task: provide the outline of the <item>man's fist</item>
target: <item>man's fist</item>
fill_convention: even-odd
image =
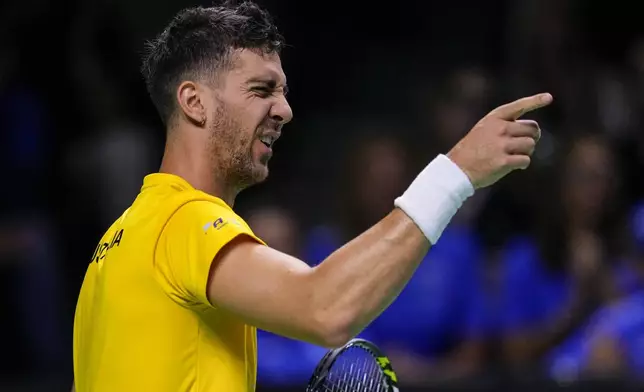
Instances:
[[[486,187],[493,184],[510,172],[514,170],[527,168],[531,161],[531,156],[541,135],[540,127],[535,121],[527,120],[518,120],[522,115],[550,104],[553,99],[550,94],[544,93],[520,99],[496,108],[478,122],[465,137],[459,141],[453,149],[447,154],[450,159],[462,169],[469,178],[475,189]]]

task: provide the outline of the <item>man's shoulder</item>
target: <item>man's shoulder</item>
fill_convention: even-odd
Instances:
[[[165,222],[179,213],[182,215],[194,215],[208,214],[214,211],[225,211],[233,213],[231,208],[220,199],[201,191],[193,189],[184,189],[179,191],[175,190],[166,190],[163,192],[144,192],[140,193],[127,212],[125,212],[122,218],[129,214],[139,218],[147,216],[152,216]]]
[[[224,228],[231,228],[248,229],[247,223],[230,207],[219,199],[206,196],[207,197],[191,199],[177,208],[171,219],[176,224],[186,224],[193,225],[198,224],[201,229],[205,232],[211,230],[218,231]]]
[[[252,232],[246,222],[238,215],[223,200],[200,191],[191,189],[175,192],[141,193],[129,208],[119,217],[105,234],[102,243],[111,241],[113,237],[121,231],[128,235],[137,237],[137,243],[148,241],[155,244],[163,234],[174,241],[176,239],[189,239],[193,240],[202,236],[210,238],[214,235],[218,238],[225,238],[231,232]]]
[[[176,220],[175,216],[192,217],[203,215],[212,215],[213,213],[234,214],[233,210],[222,199],[199,190],[195,188],[182,178],[176,175],[164,173],[153,173],[144,179],[143,187],[130,208],[130,214],[137,217],[133,221],[145,221],[151,219],[158,221]]]
[[[187,229],[188,225],[192,226],[201,221],[213,223],[219,218],[223,221],[229,222],[241,220],[224,202],[217,198],[196,190],[185,190],[180,192],[152,194],[140,193],[130,206],[116,219],[104,233],[101,239],[101,243],[109,242],[113,237],[124,230],[132,233],[139,237],[156,237],[168,226],[180,226],[180,229]]]

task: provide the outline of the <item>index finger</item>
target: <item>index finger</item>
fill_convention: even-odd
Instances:
[[[498,107],[490,112],[488,116],[499,118],[504,120],[513,121],[519,118],[525,114],[548,105],[552,102],[553,98],[551,94],[547,93],[544,93],[522,98],[515,101]]]

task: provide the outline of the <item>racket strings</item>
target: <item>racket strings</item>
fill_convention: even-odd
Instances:
[[[361,347],[350,347],[338,357],[329,372],[325,380],[319,387],[318,391],[323,392],[387,392],[386,378],[372,353]]]

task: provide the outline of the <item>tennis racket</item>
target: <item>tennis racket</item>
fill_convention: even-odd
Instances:
[[[363,339],[357,339],[352,340],[343,347],[327,352],[316,368],[309,382],[306,392],[399,392],[397,385],[397,378],[390,361],[375,344]]]

